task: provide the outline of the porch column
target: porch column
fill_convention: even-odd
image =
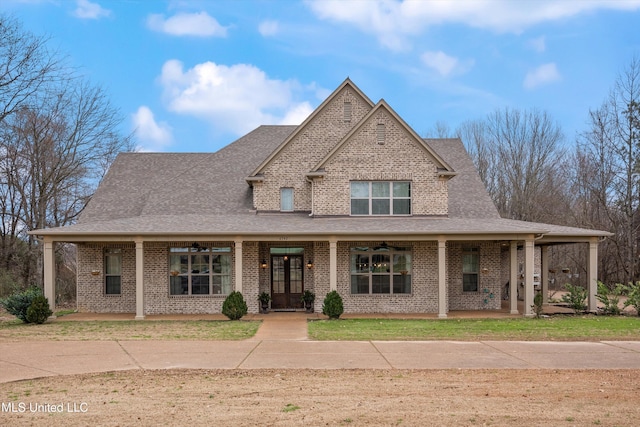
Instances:
[[[548,250],[548,246],[544,245],[546,246],[541,246],[541,273],[540,277],[541,283],[541,293],[542,291],[543,304],[548,304],[549,288],[549,273]]]
[[[518,272],[517,249],[517,241],[510,241],[510,277],[509,286],[510,308],[510,314],[519,314],[518,308],[517,303],[518,305]]]
[[[135,320],[144,320],[145,317],[144,312],[144,243],[142,239],[135,240],[136,264],[136,313]]]
[[[44,289],[44,295],[47,299],[51,310],[55,312],[55,258],[54,243],[50,237],[44,237],[43,259]],[[51,317],[56,318],[53,314]]]
[[[588,261],[587,281],[588,297],[588,309],[591,313],[597,311],[597,302],[596,298],[598,274],[598,260],[597,258],[598,238],[591,238],[589,242]]]
[[[330,291],[337,291],[337,240],[332,238],[329,242],[329,269]]]
[[[438,240],[438,318],[446,318],[448,309],[447,304],[447,291],[446,268],[446,240]]]
[[[243,265],[242,259],[243,255],[242,244],[242,240],[234,240],[235,252],[235,291],[242,293],[242,289]]]
[[[526,317],[533,317],[534,315],[532,307],[533,303],[534,295],[534,242],[531,238],[525,241],[525,278],[524,315]]]

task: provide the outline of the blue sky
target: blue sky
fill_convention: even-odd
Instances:
[[[420,134],[426,137],[438,121],[453,129],[465,120],[479,119],[498,108],[545,109],[561,126],[570,145],[578,133],[585,130],[589,109],[597,108],[605,99],[617,76],[640,51],[640,0],[545,1],[453,0],[308,1],[264,0],[213,1],[83,0],[2,0],[0,11],[17,17],[28,31],[51,37],[51,46],[67,54],[71,63],[94,84],[102,85],[124,116],[123,132],[135,132],[139,150],[192,152],[215,151],[261,124],[298,124],[348,76],[376,103],[382,97]]]

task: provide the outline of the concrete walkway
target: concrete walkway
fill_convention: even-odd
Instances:
[[[447,369],[451,368],[492,369],[618,369],[623,368],[640,369],[640,341],[566,342],[525,342],[503,341],[464,342],[446,341],[312,341],[307,339],[307,317],[302,313],[271,313],[262,317],[263,323],[254,338],[241,341],[128,341],[56,341],[0,342],[0,383],[50,376],[141,369],[257,369],[261,368],[296,369]]]

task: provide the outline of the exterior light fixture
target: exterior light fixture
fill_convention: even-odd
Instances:
[[[91,275],[96,276],[100,275],[100,270],[94,270],[96,269],[92,270],[91,271]]]
[[[308,260],[306,265],[308,269],[312,269],[313,267],[313,261],[310,259]]]
[[[263,259],[260,265],[262,269],[266,269],[268,267],[268,263],[267,263],[266,259]]]
[[[486,268],[482,268],[481,271],[483,274],[487,274],[489,271],[489,269],[485,267]]]

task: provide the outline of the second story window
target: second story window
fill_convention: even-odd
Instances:
[[[366,215],[411,215],[411,183],[403,181],[352,181],[350,185],[351,215],[357,216]]]
[[[280,210],[283,212],[291,212],[294,210],[293,195],[293,188],[285,187],[280,189],[281,195],[281,205]]]

